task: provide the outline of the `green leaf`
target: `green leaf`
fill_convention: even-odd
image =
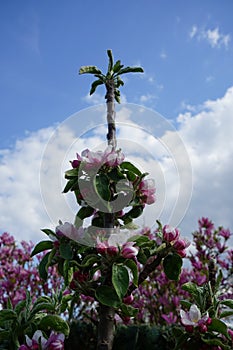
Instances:
[[[109,181],[108,177],[104,174],[98,174],[100,175],[95,177],[94,185],[96,192],[100,198],[106,200],[104,201],[109,201],[111,197],[111,193],[109,187]]]
[[[30,318],[31,318],[36,314],[41,311],[55,311],[55,307],[52,303],[46,302],[41,302],[43,303],[39,303],[33,306],[33,307],[30,314]]]
[[[108,73],[112,73],[111,72],[113,68],[113,59],[112,50],[107,50],[107,54],[109,58]]]
[[[55,232],[50,229],[42,229],[40,230],[49,236],[53,236],[56,237],[56,236]]]
[[[220,339],[217,338],[213,339],[207,339],[203,337],[202,339],[203,341],[204,342],[209,345],[218,346],[220,346],[222,350],[229,350],[227,349],[231,350],[231,348],[223,343]]]
[[[0,322],[3,322],[8,321],[15,320],[17,319],[17,315],[15,311],[14,310],[6,309],[2,309],[4,310],[0,310]]]
[[[54,245],[53,241],[49,240],[45,240],[47,241],[42,241],[37,244],[34,248],[31,254],[31,258],[32,257],[37,254],[41,252],[46,250],[51,249],[55,246]]]
[[[210,331],[217,332],[222,334],[228,338],[229,338],[228,329],[226,324],[222,321],[218,319],[214,318],[212,318],[212,322],[211,323],[208,327],[209,332]]]
[[[133,278],[133,282],[136,287],[138,286],[138,269],[136,263],[131,259],[127,259],[125,262],[125,264],[130,270],[132,274]]]
[[[129,222],[124,225],[122,225],[124,226],[120,228],[124,229],[133,230],[136,230],[140,227],[134,223],[132,222],[134,221],[131,221]]]
[[[181,268],[183,263],[182,259],[178,254],[174,253],[175,254],[169,254],[164,258],[163,263],[164,271],[167,277],[171,280],[178,280],[181,272]]]
[[[69,260],[65,260],[63,266],[63,273],[65,285],[68,286],[70,283],[73,277],[73,267],[70,267],[70,263]]]
[[[131,210],[121,217],[121,221],[122,219],[125,225],[131,222],[132,222],[132,220],[138,217],[142,214],[144,208],[141,206],[136,206],[131,209]]]
[[[63,243],[61,243],[59,247],[59,250],[62,258],[69,260],[71,260],[73,257],[73,251],[70,241],[69,243],[65,242]]]
[[[138,311],[139,310],[135,308],[130,305],[128,305],[122,304],[121,307],[121,309],[123,313],[125,316],[134,317],[137,315]]]
[[[188,282],[182,285],[182,289],[188,292],[193,295],[196,295],[197,293],[197,289],[198,289],[197,285],[191,282]]]
[[[67,193],[69,191],[73,188],[77,181],[77,179],[75,178],[73,178],[69,180],[68,181],[63,191],[63,193]]]
[[[42,330],[49,330],[51,329],[55,331],[55,332],[62,333],[67,336],[69,335],[69,327],[66,321],[63,320],[60,316],[56,315],[46,315],[41,321],[39,325],[39,328]]]
[[[48,276],[47,267],[48,260],[49,258],[50,252],[48,252],[42,259],[39,265],[39,269],[38,267],[40,277],[44,280],[46,280]]]
[[[219,317],[222,318],[229,317],[233,315],[233,311],[223,311],[220,315]]]
[[[120,98],[120,91],[117,89],[114,90],[114,95],[116,102],[120,104],[121,103]]]
[[[119,298],[122,299],[125,295],[127,291],[129,284],[129,276],[128,271],[125,266],[124,266],[121,264],[115,264],[115,262],[112,266],[112,282],[116,292]]]
[[[114,288],[104,285],[97,288],[95,294],[96,298],[101,304],[112,307],[117,308],[121,305],[121,301],[118,296]]]
[[[104,84],[103,80],[99,79],[95,81],[94,81],[91,86],[90,93],[91,96],[95,91],[98,86]]]
[[[143,249],[140,249],[137,255],[137,260],[142,264],[146,264],[146,263],[148,259],[147,255],[145,254]]]
[[[191,309],[190,308],[192,304],[192,303],[186,300],[180,300],[181,305],[187,308],[187,309]]]
[[[65,179],[70,179],[77,178],[79,173],[79,169],[78,168],[74,168],[74,169],[67,170],[65,173]]]
[[[97,263],[99,261],[100,257],[95,254],[89,254],[87,255],[86,255],[82,262],[83,263],[79,266],[85,267],[89,267],[93,266],[93,264]]]
[[[123,161],[120,165],[120,168],[129,170],[130,171],[139,176],[143,175],[142,174],[140,170],[130,162],[126,161],[124,163]]]
[[[89,206],[84,206],[86,207],[81,207],[77,214],[78,217],[82,220],[83,220],[88,217],[89,217],[93,214],[95,209]]]
[[[117,75],[116,87],[119,88],[119,87],[124,85],[124,83],[122,79],[118,76]]]
[[[1,348],[1,345],[3,345],[2,342],[6,340],[9,340],[11,336],[10,331],[8,330],[0,330],[0,349],[7,350],[7,348],[3,347],[5,348]]]
[[[122,65],[120,60],[117,60],[114,66],[113,67],[113,72],[116,73],[122,68],[123,68],[124,65]]]
[[[15,311],[17,314],[18,316],[25,307],[26,305],[26,300],[21,300],[23,301],[18,302],[16,306],[15,307]]]
[[[225,299],[227,300],[222,300],[221,303],[222,304],[232,309],[233,309],[233,300],[231,299]]]
[[[101,70],[97,69],[99,68],[95,66],[82,66],[81,68],[80,66],[79,73],[80,74],[99,74],[103,75],[102,74]]]
[[[139,67],[127,67],[120,69],[117,74],[118,75],[120,75],[128,73],[133,73],[135,72],[142,73],[144,72],[143,68]]]

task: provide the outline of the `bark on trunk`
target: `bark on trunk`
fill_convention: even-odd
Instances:
[[[114,333],[114,320],[115,312],[114,308],[99,303],[99,316],[98,335],[97,350],[111,350],[113,345]],[[112,149],[115,150],[117,145],[116,138],[115,115],[114,90],[114,82],[115,81],[111,80],[106,83],[106,89],[107,91],[105,96],[107,105],[107,116],[108,130],[107,137],[108,145],[112,146]],[[115,217],[114,213],[105,213],[104,222],[104,228],[110,231],[114,228]],[[106,283],[111,285],[111,278]]]
[[[97,350],[111,350],[112,348],[114,336],[114,319],[115,313],[114,309],[108,306],[102,305],[100,304],[99,316],[99,320],[98,339]]]
[[[111,80],[106,83],[106,90],[107,90],[105,98],[106,98],[107,108],[107,116],[108,130],[107,139],[108,141],[108,145],[111,145],[113,149],[115,149],[117,145],[116,138],[115,116],[115,112],[114,93],[114,82],[115,81]]]

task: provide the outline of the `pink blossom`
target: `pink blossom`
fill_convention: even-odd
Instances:
[[[51,333],[51,334],[48,340],[45,345],[45,349],[48,350],[63,350],[64,348],[64,340],[65,338],[64,334],[59,334]]]
[[[103,241],[102,243],[99,239],[99,237],[97,237],[97,245],[96,243],[97,252],[100,254],[108,254],[110,256],[114,256],[118,254],[118,248],[115,246],[109,246],[109,245],[108,241]]]
[[[146,180],[142,180],[139,185],[139,189],[143,197],[143,202],[148,204],[149,205],[154,203],[156,199],[154,194],[155,194],[156,189],[155,188],[155,184],[153,179],[148,179]]]
[[[225,229],[223,228],[219,231],[219,235],[225,238],[225,240],[229,239],[232,234],[231,233],[229,229]]]
[[[134,300],[134,298],[132,294],[129,295],[123,298],[123,302],[128,305],[132,304]]]
[[[209,218],[202,217],[202,218],[198,220],[199,228],[204,228],[210,230],[214,228],[214,225],[211,220],[207,219]]]
[[[185,249],[190,245],[190,241],[189,243],[186,239],[181,239],[181,238],[177,240],[176,240],[173,246],[177,251],[180,251]]]
[[[123,161],[125,157],[123,153],[119,150],[119,151],[112,150],[112,147],[108,147],[104,153],[104,161],[106,165],[111,166],[111,167],[120,165]]]
[[[34,334],[31,340],[26,334],[26,345],[21,345],[18,350],[34,350],[39,349],[39,344],[41,344],[41,346],[42,350],[44,350],[46,349],[46,345],[47,339],[45,338],[40,330],[37,330]]]
[[[197,305],[193,304],[192,304],[189,311],[187,312],[181,309],[180,312],[181,319],[181,323],[185,326],[194,326],[194,327],[198,326],[200,331],[203,333],[207,331],[207,325],[211,323],[211,319],[209,317],[208,312],[202,317],[201,318],[201,313]]]
[[[77,229],[74,225],[68,222],[64,222],[66,223],[60,225],[56,227],[56,234],[59,236],[65,236],[75,241],[78,241],[83,238],[84,233],[84,229],[81,227]]]
[[[127,242],[122,245],[121,255],[125,258],[130,259],[136,257],[137,253],[138,255],[139,248],[135,246],[134,247],[135,243],[136,242]]]
[[[228,333],[230,336],[233,342],[233,330],[232,329],[228,329]]]
[[[72,167],[74,168],[78,168],[82,160],[82,157],[77,153],[76,155],[77,159],[73,160],[71,163]]]
[[[165,241],[170,243],[171,242],[175,241],[179,238],[180,234],[179,230],[176,228],[174,228],[169,225],[165,225],[163,228],[163,237]]]
[[[170,312],[168,315],[162,314],[161,316],[168,324],[172,324],[176,323],[177,319],[177,316],[172,313],[174,312]]]

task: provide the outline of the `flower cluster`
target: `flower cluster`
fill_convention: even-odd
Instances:
[[[186,248],[191,244],[186,239],[180,238],[180,233],[178,228],[174,228],[168,225],[165,225],[163,228],[163,237],[164,241],[171,244],[177,253],[178,254],[183,258],[186,256]]]
[[[215,259],[217,268],[222,270],[222,280],[218,289],[222,299],[227,298],[233,300],[232,276],[233,266],[233,250],[229,248],[227,243],[231,236],[230,230],[221,227],[217,228],[208,218],[200,218],[198,225],[198,230],[193,233],[193,247],[186,255],[186,263],[182,270],[179,281],[175,281],[169,280],[163,270],[161,265],[151,274],[150,279],[146,280],[134,293],[134,301],[133,305],[139,309],[136,322],[148,322],[156,324],[175,324],[180,318],[181,299],[193,301],[190,295],[187,291],[182,289],[183,285],[188,282],[192,282],[202,287],[208,280],[208,266],[211,258]],[[177,244],[182,240],[178,229],[165,225],[161,230],[161,238],[157,238],[159,245],[163,242],[173,245],[174,248],[181,247]],[[147,228],[148,233],[152,238],[156,239],[157,232],[152,232]]]
[[[186,331],[190,333],[194,331],[195,327],[196,329],[197,327],[199,332],[204,333],[208,331],[208,326],[211,324],[212,320],[209,316],[208,312],[204,315],[202,316],[200,311],[196,304],[192,304],[188,312],[186,312],[182,309],[180,310],[181,322],[185,327]]]
[[[37,259],[32,259],[30,255],[33,247],[33,243],[22,241],[20,245],[17,244],[13,236],[5,232],[0,237],[0,259],[1,263],[0,268],[0,304],[2,308],[6,307],[9,298],[14,307],[20,300],[24,300],[26,295],[26,291],[30,290],[32,296],[39,296],[44,294],[51,295],[52,291],[57,289],[60,284],[60,278],[55,267],[49,267],[50,277],[45,283],[41,283],[41,279],[37,267],[43,256],[43,254],[37,257]]]
[[[57,334],[53,332],[51,333],[49,338],[47,339],[45,338],[40,330],[36,330],[31,340],[26,334],[26,345],[21,345],[18,350],[33,350],[37,349],[46,350],[63,350],[64,348],[64,341],[65,337],[64,334]]]
[[[93,169],[97,169],[105,165],[105,166],[110,167],[114,167],[121,164],[124,160],[124,155],[120,150],[114,151],[110,145],[105,151],[98,151],[94,152],[87,149],[83,151],[82,150],[81,157],[77,152],[77,159],[76,159],[70,162],[73,168],[78,168],[82,162],[82,164],[84,164],[86,169],[88,170]]]

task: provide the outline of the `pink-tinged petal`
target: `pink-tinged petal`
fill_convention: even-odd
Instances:
[[[163,236],[164,240],[168,242],[172,242],[177,240],[179,238],[180,234],[179,230],[176,228],[171,227],[170,225],[165,225],[163,228]]]
[[[124,258],[130,259],[136,257],[137,253],[138,255],[139,249],[139,248],[135,246],[134,247],[135,243],[136,242],[128,242],[124,243],[122,247],[121,254]]]
[[[189,313],[184,311],[185,310],[180,310],[181,321],[184,326],[192,326],[196,324],[194,322],[190,320]]]
[[[198,307],[196,306],[198,305],[192,304],[189,311],[189,316],[191,321],[195,323],[199,323],[198,322],[201,318],[201,313]]]

